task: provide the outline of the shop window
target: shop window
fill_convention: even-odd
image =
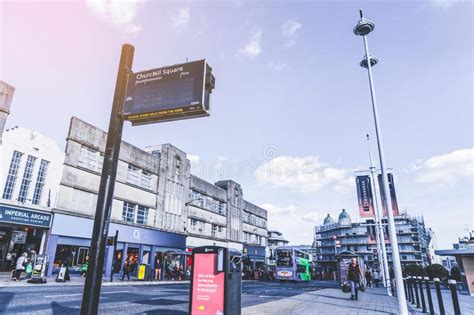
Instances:
[[[34,192],[32,202],[34,204],[40,204],[41,198],[42,193],[45,182],[47,169],[49,164],[49,162],[45,160],[41,160],[40,167],[39,169],[37,178]]]
[[[77,268],[79,269],[82,264],[86,261],[89,254],[89,247],[85,247],[69,245],[58,245],[56,251],[54,262],[54,267],[59,267],[64,264],[74,269]]]
[[[4,189],[3,196],[4,199],[11,199],[15,185],[17,177],[19,167],[23,153],[16,151],[14,151],[12,157],[7,177]]]
[[[36,161],[36,157],[29,155],[27,159],[22,181],[21,184],[18,199],[19,202],[25,202],[27,198],[28,193],[32,177],[33,170],[35,161]]]

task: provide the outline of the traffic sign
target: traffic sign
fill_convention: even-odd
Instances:
[[[212,73],[212,68],[207,64],[205,60],[200,60],[187,63],[170,66],[134,73],[129,75],[123,113],[123,118],[136,125],[209,116],[209,111],[210,95],[215,85],[215,79]]]

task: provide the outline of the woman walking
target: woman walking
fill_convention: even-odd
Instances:
[[[28,260],[28,254],[25,252],[18,258],[16,262],[15,279],[18,282],[20,279],[21,274],[25,269],[26,264],[27,266]]]
[[[351,300],[358,300],[358,288],[362,273],[360,267],[357,262],[357,258],[352,258],[351,264],[349,265],[349,269],[347,275],[347,280],[349,281],[351,289]]]

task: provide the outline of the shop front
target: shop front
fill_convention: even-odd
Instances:
[[[21,207],[12,206],[4,204],[0,204],[0,271],[9,271],[14,264],[16,258],[20,255],[25,252],[30,255],[34,252],[38,254],[42,253],[47,234],[52,221],[52,214],[47,212]],[[6,260],[8,253],[10,253],[11,260]]]
[[[130,276],[136,276],[140,265],[144,263],[148,266],[147,270],[152,273],[151,277],[159,276],[159,280],[163,278],[169,254],[166,253],[170,251],[180,252],[185,250],[185,235],[177,234],[154,229],[115,223],[110,223],[108,236],[113,238],[118,232],[118,239],[116,251],[112,245],[107,246],[104,275],[108,277],[112,274],[121,274],[124,263],[127,259],[130,264]],[[51,229],[51,233],[48,243],[48,254],[50,258],[50,272],[57,272],[60,266],[66,264],[73,272],[80,272],[80,266],[87,258],[90,248],[90,239],[93,228],[93,220],[88,218],[56,213]]]
[[[250,245],[244,244],[243,249],[243,257],[242,261],[243,265],[243,273],[245,279],[259,279],[259,271],[264,271],[265,269],[266,248],[262,246]]]

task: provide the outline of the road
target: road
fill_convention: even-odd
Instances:
[[[189,295],[189,284],[163,284],[161,285],[129,285],[110,287],[103,287],[101,292],[100,309],[100,314],[130,314],[135,313],[169,315],[187,314]],[[83,290],[83,286],[50,286],[32,285],[25,287],[9,287],[0,288],[0,313],[54,314],[79,314]],[[242,307],[245,307],[276,300],[329,286],[315,281],[303,283],[257,282],[243,282]]]

